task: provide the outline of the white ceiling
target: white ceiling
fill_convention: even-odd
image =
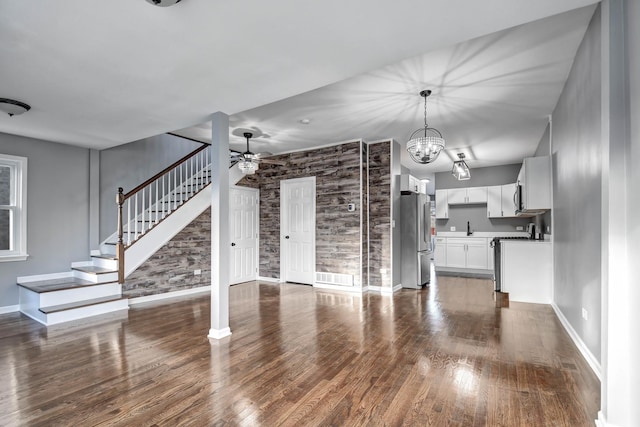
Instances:
[[[81,146],[102,149],[170,131],[196,126],[181,133],[205,140],[211,136],[208,121],[214,111],[229,113],[232,131],[255,128],[262,136],[257,138],[251,150],[279,153],[359,138],[369,141],[392,137],[402,142],[423,123],[420,89],[433,89],[428,105],[429,124],[443,133],[451,150],[432,165],[414,167],[406,158],[402,161],[418,176],[450,168],[450,157],[464,148],[472,168],[514,162],[533,152],[561,90],[593,9],[574,9],[595,3],[591,0],[483,0],[397,0],[392,3],[380,0],[330,0],[303,2],[292,0],[185,0],[170,8],[155,7],[143,0],[109,0],[20,1],[0,0],[0,96],[29,103],[33,109],[22,116],[0,116],[0,131]],[[234,148],[242,148],[242,138],[233,138]],[[308,126],[298,123],[303,117],[312,120]]]

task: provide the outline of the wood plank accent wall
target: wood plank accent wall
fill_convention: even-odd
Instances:
[[[369,286],[375,286],[387,288],[391,288],[391,202],[391,141],[371,144],[368,147],[369,201]]]
[[[146,261],[127,278],[123,287],[123,295],[130,298],[158,294],[210,285],[211,257],[211,210],[207,209]],[[201,270],[202,275],[193,275],[196,268]]]
[[[258,179],[260,194],[260,263],[259,272],[261,277],[279,278],[280,272],[280,180],[316,176],[316,271],[349,274],[353,274],[356,286],[360,286],[360,274],[362,269],[360,232],[361,228],[360,213],[362,208],[361,191],[361,142],[357,141],[314,150],[293,153],[271,157],[271,159],[287,162],[285,166],[262,163],[255,176],[243,178],[237,185],[253,186],[252,181]],[[357,206],[354,212],[347,212],[347,203],[353,203]]]
[[[369,285],[369,193],[368,158],[368,146],[363,143],[362,152],[363,159],[362,164],[362,206],[367,207],[363,210],[362,221],[362,281],[365,287]]]

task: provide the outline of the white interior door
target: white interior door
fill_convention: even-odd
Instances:
[[[307,284],[314,284],[315,278],[315,203],[316,196],[315,191],[315,177],[308,177],[281,181],[281,259],[281,277],[283,281]]]
[[[250,281],[257,279],[258,239],[258,190],[247,188],[232,187],[230,191],[230,239],[231,243],[230,254],[230,284],[235,284]]]

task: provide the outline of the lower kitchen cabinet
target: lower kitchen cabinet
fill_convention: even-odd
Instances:
[[[477,238],[467,243],[466,256],[466,268],[479,269],[489,269],[488,262],[487,239],[483,238]]]
[[[447,239],[444,237],[435,237],[434,258],[434,263],[436,267],[441,267],[446,266],[446,243]]]
[[[488,264],[488,252],[489,248],[487,238],[475,238],[471,237],[467,238],[450,237],[446,239],[446,263],[444,267],[452,268],[469,269],[486,270],[490,268]]]
[[[466,245],[462,242],[457,242],[452,238],[448,238],[446,246],[446,267],[462,268],[466,268]]]

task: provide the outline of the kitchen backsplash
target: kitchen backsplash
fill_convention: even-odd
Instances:
[[[440,219],[436,220],[436,232],[447,231],[451,231],[451,226],[455,227],[455,231],[466,231],[468,220],[472,231],[483,231],[487,232],[496,231],[516,231],[516,227],[521,226],[526,230],[526,225],[530,222],[534,222],[532,218],[487,218],[487,205],[449,205],[449,219]]]

